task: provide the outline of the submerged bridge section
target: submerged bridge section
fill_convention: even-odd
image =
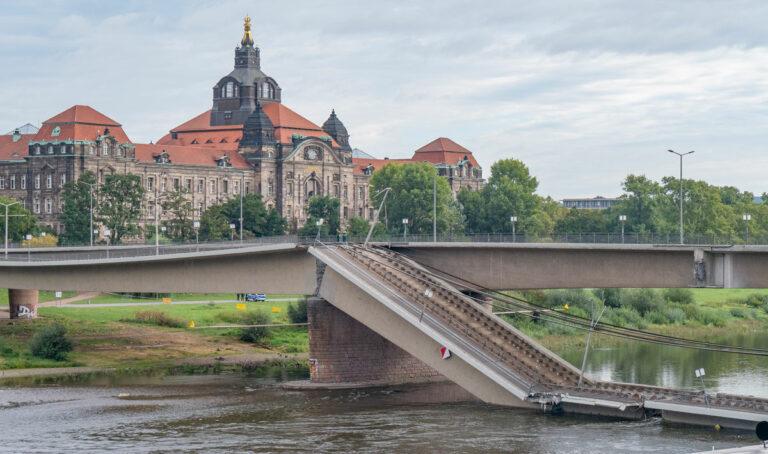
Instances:
[[[699,392],[593,380],[582,376],[580,371],[484,308],[481,304],[462,294],[459,290],[411,260],[390,251],[347,246],[310,247],[310,253],[325,265],[318,295],[342,311],[481,400],[489,403],[519,407],[540,408],[555,412],[603,415],[631,419],[660,414],[666,419],[686,423],[750,429],[759,421],[768,419],[768,400],[723,394],[709,395]],[[324,365],[321,360],[312,365],[315,376],[322,376]],[[446,359],[441,348],[447,348],[451,355]]]

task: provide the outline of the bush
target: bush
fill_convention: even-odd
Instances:
[[[672,307],[667,312],[667,316],[671,323],[679,324],[683,324],[686,320],[686,315],[683,309],[676,307]]]
[[[291,323],[307,323],[308,319],[307,308],[307,303],[305,299],[301,299],[294,307],[293,303],[289,304],[287,310],[287,314],[289,319]]]
[[[665,324],[669,323],[669,319],[665,313],[659,310],[654,309],[647,313],[644,318],[648,323],[655,324]]]
[[[635,327],[640,329],[645,328],[646,324],[645,320],[642,317],[634,308],[628,307],[622,307],[617,309],[611,309],[607,310],[605,316],[610,324],[611,324],[623,327]]]
[[[271,335],[271,331],[270,327],[259,326],[257,327],[251,327],[243,328],[240,335],[240,339],[245,342],[255,343],[259,343],[266,339]],[[272,323],[271,317],[268,313],[261,311],[251,311],[243,314],[240,318],[243,324],[250,325],[263,325]]]
[[[546,300],[544,304],[546,307],[554,309],[561,309],[567,303],[571,309],[573,309],[578,307],[589,312],[591,312],[595,298],[592,293],[581,289],[576,289],[572,290],[553,290],[546,293]]]
[[[718,327],[722,327],[726,325],[726,321],[724,316],[717,311],[713,309],[703,308],[699,313],[697,320],[705,325],[712,325]]]
[[[604,300],[605,306],[610,307],[617,308],[621,306],[621,289],[615,288],[605,288],[603,289],[597,289],[593,290],[594,295],[599,299]]]
[[[658,292],[652,289],[632,289],[624,292],[622,298],[622,307],[630,307],[636,310],[641,315],[645,315],[654,310],[663,310],[663,301]]]
[[[664,299],[670,302],[674,302],[682,304],[692,304],[695,300],[693,292],[689,289],[685,288],[671,288],[664,290],[663,295]]]
[[[768,304],[768,295],[751,294],[745,298],[741,303],[748,305],[752,307],[761,307]]]
[[[66,330],[61,324],[54,324],[44,328],[33,336],[30,343],[30,351],[33,356],[41,358],[59,361],[66,359],[66,354],[71,351],[73,347],[71,342],[66,336]]]
[[[734,307],[730,309],[730,315],[736,318],[749,318],[750,314],[746,308],[738,307]]]
[[[141,311],[135,313],[133,319],[129,321],[173,328],[180,328],[185,326],[185,324],[182,320],[168,316],[166,313],[157,311]]]

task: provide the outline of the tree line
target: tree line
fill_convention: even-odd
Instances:
[[[409,234],[431,235],[433,227],[433,210],[437,215],[437,233],[442,234],[483,234],[512,233],[511,216],[516,217],[516,233],[535,238],[558,234],[619,233],[622,226],[618,216],[625,216],[624,228],[627,235],[677,235],[679,219],[679,179],[667,176],[656,182],[642,175],[627,175],[622,184],[623,193],[615,205],[605,210],[567,209],[551,198],[537,195],[538,181],[523,162],[515,159],[503,159],[493,164],[486,184],[481,190],[462,189],[454,199],[448,180],[438,176],[435,167],[427,163],[392,163],[374,172],[370,182],[370,205],[375,210],[381,207],[379,222],[374,229],[374,235],[403,235],[405,218]],[[61,244],[87,244],[90,240],[90,215],[93,202],[94,223],[110,230],[110,243],[121,243],[124,238],[142,236],[147,239],[154,238],[155,224],[139,226],[145,191],[138,176],[129,174],[107,175],[102,183],[98,183],[94,174],[86,172],[78,180],[65,185],[62,195],[63,201]],[[703,181],[685,179],[683,185],[686,235],[738,239],[746,237],[745,213],[750,215],[749,233],[752,238],[768,236],[768,203],[756,204],[752,193],[730,186],[715,186]],[[240,237],[240,198],[236,197],[212,206],[202,213],[196,213],[184,188],[159,195],[158,204],[162,214],[158,227],[163,241],[220,240]],[[306,208],[308,221],[297,233],[304,236],[331,235],[365,236],[370,228],[369,220],[355,215],[343,224],[340,215],[340,200],[327,196],[315,196],[309,200]],[[288,222],[273,208],[266,206],[258,193],[243,195],[243,238],[278,235],[288,232]],[[9,238],[19,240],[27,233],[38,229],[34,216],[20,205],[14,205],[9,211],[16,216],[10,223]],[[382,204],[387,187],[390,192]]]

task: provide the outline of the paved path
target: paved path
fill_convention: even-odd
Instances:
[[[97,297],[103,293],[97,292],[84,292],[69,298],[66,298],[58,300],[52,300],[40,303],[38,306],[41,307],[47,307],[63,305],[86,300],[93,299]]]
[[[93,308],[116,307],[150,306],[166,305],[161,301],[152,301],[148,302],[136,302],[114,303],[77,304],[72,304],[62,305],[61,308]],[[168,305],[183,305],[206,304],[228,304],[241,302],[236,300],[195,300],[191,301],[174,301]],[[277,302],[292,302],[299,301],[301,298],[271,298],[264,302],[250,302],[246,304],[253,304]]]

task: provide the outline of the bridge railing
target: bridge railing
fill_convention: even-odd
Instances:
[[[170,243],[166,242],[157,246],[152,243],[111,246],[106,245],[88,246],[62,246],[38,248],[29,248],[13,245],[8,251],[7,257],[0,251],[0,260],[18,261],[90,260],[99,259],[141,257],[161,255],[191,253],[273,244],[311,245],[317,242],[324,244],[355,243],[363,243],[366,237],[344,235],[318,236],[281,235],[240,240],[203,242]],[[676,234],[594,233],[567,233],[541,236],[522,233],[486,233],[484,234],[438,234],[436,238],[432,234],[384,235],[377,235],[371,238],[371,242],[392,244],[415,243],[430,243],[435,241],[445,243],[458,242],[481,243],[558,243],[679,245],[679,238]],[[716,246],[747,245],[768,245],[768,238],[758,237],[745,242],[744,238],[709,235],[691,235],[685,238],[685,245]]]

